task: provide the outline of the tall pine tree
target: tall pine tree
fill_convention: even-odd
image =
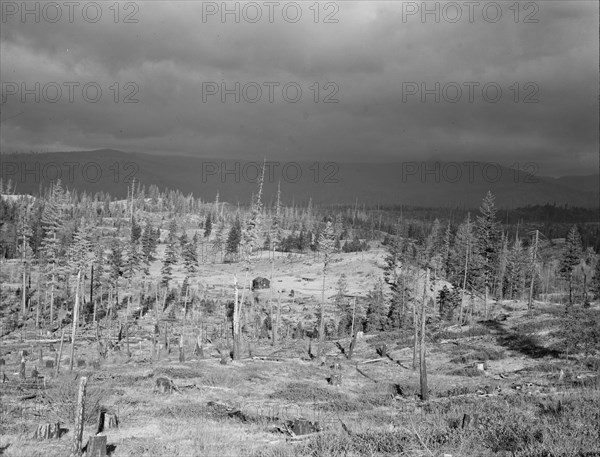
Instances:
[[[178,242],[176,233],[177,231],[177,226],[176,221],[173,217],[170,222],[169,227],[169,231],[166,242],[165,254],[161,270],[161,283],[164,287],[168,288],[173,276],[173,269],[178,260],[177,245]]]
[[[569,231],[566,240],[559,268],[559,272],[562,278],[566,280],[568,285],[569,295],[568,308],[572,307],[573,301],[574,275],[575,267],[581,262],[582,252],[581,238],[577,226],[573,225]]]

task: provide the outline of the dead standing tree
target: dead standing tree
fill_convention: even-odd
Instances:
[[[80,386],[78,396],[78,401],[76,415],[76,420],[71,451],[70,457],[80,457],[82,454],[82,442],[84,422],[85,400],[85,395],[87,383],[87,377],[81,377]]]
[[[332,258],[334,250],[334,234],[332,224],[330,220],[328,220],[323,230],[320,234],[318,244],[318,250],[323,256],[322,283],[322,289],[320,309],[319,341],[318,355],[322,356],[324,352],[325,317],[325,287],[328,268],[333,259]]]
[[[425,345],[426,315],[427,293],[430,271],[427,267],[424,284],[423,293],[423,298],[421,308],[421,325],[419,349],[420,357],[420,378],[421,398],[423,401],[427,401],[429,397],[427,382],[426,360]]]
[[[245,299],[246,287],[249,274],[252,269],[254,252],[260,247],[260,238],[262,218],[262,204],[261,200],[265,168],[264,163],[260,180],[258,192],[252,203],[251,212],[242,235],[242,239],[240,249],[245,272],[242,287],[242,292],[241,299],[238,301],[239,292],[238,290],[237,277],[234,276],[234,289],[235,293],[234,300],[234,313],[233,317],[234,321],[233,330],[234,335],[233,356],[233,360],[238,360],[241,355],[241,324],[240,320],[242,307]]]
[[[79,270],[77,275],[76,294],[75,302],[73,312],[73,322],[72,339],[71,350],[70,367],[70,371],[74,370],[73,369],[74,359],[74,355],[76,339],[76,334],[78,325],[79,317],[79,290],[81,275],[81,270]]]

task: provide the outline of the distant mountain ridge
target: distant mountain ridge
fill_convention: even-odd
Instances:
[[[310,198],[315,203],[330,204],[405,205],[431,207],[477,207],[488,189],[495,193],[498,206],[506,208],[540,204],[549,204],[591,207],[599,207],[600,175],[553,177],[541,176],[498,166],[492,163],[416,161],[412,162],[380,163],[289,162],[268,162],[264,192],[266,203],[273,199],[280,180],[283,200],[288,204],[307,202]],[[166,187],[199,197],[206,201],[212,201],[218,191],[221,200],[233,203],[247,204],[256,188],[256,179],[263,161],[208,159],[188,156],[156,155],[103,149],[92,151],[59,152],[35,154],[13,154],[0,156],[2,179],[5,184],[9,179],[16,184],[16,193],[35,193],[59,176],[66,187],[93,193],[103,191],[117,197],[124,197],[132,179],[148,187],[153,184],[162,189]]]

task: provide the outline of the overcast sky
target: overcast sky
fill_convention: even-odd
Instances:
[[[557,1],[521,2],[518,13],[513,2],[482,2],[471,10],[467,3],[428,2],[429,9],[440,8],[439,24],[433,14],[421,17],[422,2],[343,1],[318,4],[300,1],[299,9],[287,2],[239,4],[239,23],[233,14],[221,17],[222,2],[122,2],[116,18],[113,2],[99,3],[100,9],[81,1],[72,9],[60,1],[48,8],[39,3],[39,23],[33,13],[22,17],[22,2],[2,2],[0,75],[2,80],[1,147],[3,154],[17,150],[53,151],[110,148],[131,151],[259,160],[329,160],[341,162],[431,160],[454,161],[470,160],[493,161],[503,164],[538,162],[541,175],[592,174],[598,171],[599,6],[597,1]],[[221,84],[234,91],[221,99]],[[422,83],[434,91],[422,99]],[[239,102],[235,103],[235,83],[240,83]],[[35,83],[40,82],[39,102],[35,101]],[[440,83],[439,102],[435,100],[435,83]],[[273,89],[273,102],[269,102],[269,83]],[[82,85],[87,85],[87,101],[82,94]],[[288,82],[287,101],[281,90]],[[103,92],[93,104],[98,86]],[[34,92],[26,95],[22,82]],[[324,103],[327,96],[338,103]],[[125,104],[125,97],[139,102]],[[37,2],[26,3],[34,11]],[[74,100],[69,100],[70,82]],[[487,83],[486,99],[481,89]],[[253,22],[260,8],[261,18]]]

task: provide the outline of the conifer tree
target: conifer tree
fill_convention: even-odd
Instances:
[[[50,287],[50,324],[52,327],[54,320],[54,299],[55,291],[58,286],[58,278],[63,266],[62,258],[59,239],[64,229],[64,209],[66,198],[59,179],[50,189],[50,194],[43,211],[41,222],[44,235],[41,244],[41,249],[45,264],[45,275],[47,279],[47,283]]]
[[[166,242],[165,256],[163,260],[161,271],[161,284],[168,289],[173,273],[173,269],[178,260],[177,251],[177,238],[176,234],[177,228],[176,220],[174,218],[170,220],[169,231]]]
[[[109,248],[107,261],[107,265],[109,272],[109,277],[111,285],[115,291],[115,301],[117,308],[119,303],[119,280],[123,273],[124,263],[122,253],[122,244],[117,237],[113,237]]]
[[[141,237],[141,252],[142,260],[144,264],[144,271],[147,276],[149,273],[149,265],[151,261],[155,260],[154,254],[156,253],[157,243],[157,239],[155,233],[149,220],[147,220],[144,227]]]
[[[184,266],[187,276],[191,276],[197,272],[199,267],[197,251],[198,247],[198,238],[196,233],[191,241],[186,242],[182,249],[182,255]]]
[[[440,258],[441,258],[441,273],[444,277],[449,278],[451,273],[451,261],[452,239],[452,229],[449,221],[443,236]]]
[[[70,247],[69,252],[69,256],[71,271],[69,272],[75,276],[80,269],[84,273],[88,268],[94,258],[92,242],[93,228],[83,217],[74,235],[73,242]]]
[[[577,226],[573,225],[569,231],[566,239],[559,268],[559,272],[562,278],[567,281],[569,293],[569,299],[567,309],[571,307],[573,303],[573,297],[574,275],[575,267],[581,262],[582,254],[581,238]]]
[[[590,289],[596,299],[600,298],[600,258],[596,258],[594,271],[590,286]]]
[[[204,226],[204,238],[209,238],[211,234],[213,225],[212,220],[212,216],[211,212],[209,212],[206,218]]]
[[[524,254],[521,241],[517,236],[508,254],[506,268],[506,273],[505,277],[506,285],[506,298],[511,299],[517,299],[521,297],[523,291],[522,288],[525,273]]]
[[[220,219],[216,222],[216,226],[214,230],[215,234],[212,244],[212,249],[214,253],[215,257],[215,262],[217,254],[222,252],[224,242],[225,224],[224,220]]]
[[[379,278],[378,278],[372,290],[369,291],[367,295],[369,300],[366,316],[366,329],[368,332],[381,331],[385,330],[387,318],[387,311],[385,307],[383,289],[383,281]]]
[[[230,229],[227,237],[226,248],[226,253],[229,255],[235,256],[239,253],[239,248],[242,238],[241,222],[238,214],[237,214],[233,224]]]
[[[275,206],[275,212],[272,218],[271,224],[269,232],[270,241],[274,252],[276,248],[277,249],[282,241],[283,235],[281,227],[281,219],[282,215],[281,210],[281,187],[279,181],[278,186],[277,196]]]
[[[136,219],[132,215],[131,222],[131,229],[130,236],[131,242],[136,243],[139,241],[142,235],[142,227],[138,224]]]
[[[495,198],[489,190],[482,202],[479,210],[481,214],[477,217],[475,227],[476,239],[476,243],[473,260],[473,266],[479,284],[488,291],[492,288],[498,265],[498,257],[500,233],[496,215]]]

